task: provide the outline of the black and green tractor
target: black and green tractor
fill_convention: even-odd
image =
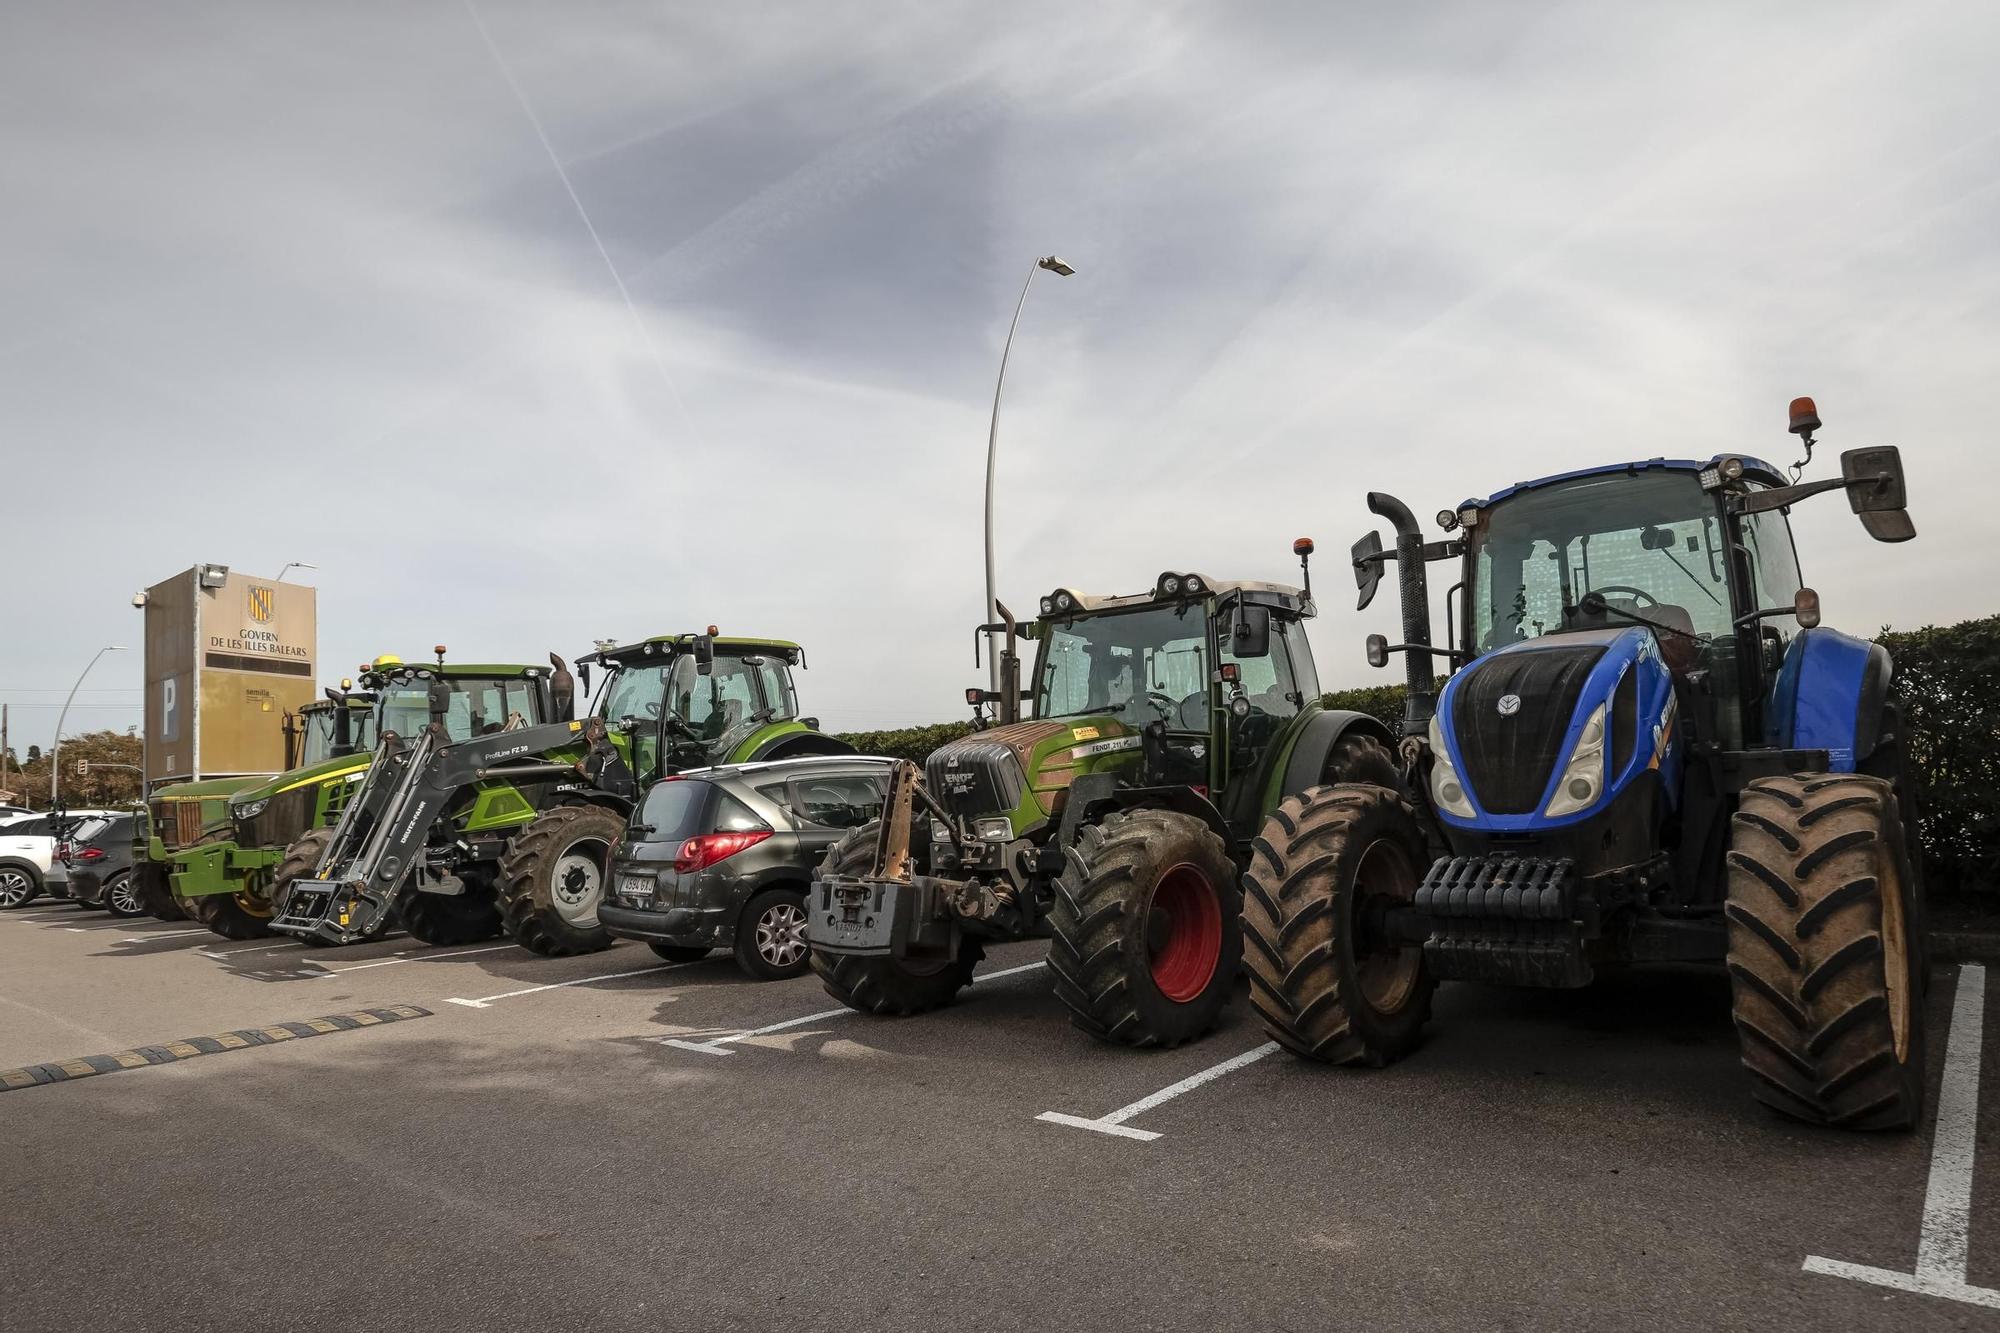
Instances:
[[[1396,783],[1391,734],[1373,716],[1323,708],[1303,621],[1314,614],[1308,571],[1304,588],[1167,571],[1145,593],[1099,598],[1061,587],[1042,599],[1035,622],[981,627],[1006,634],[998,690],[967,690],[979,729],[932,752],[922,769],[903,763],[892,772],[882,820],[856,830],[829,852],[810,896],[807,929],[814,967],[834,997],[862,1012],[907,1015],[943,1005],[966,985],[988,942],[1047,937],[1053,987],[1078,1027],[1111,1043],[1170,1047],[1201,1036],[1216,1023],[1241,962],[1239,876],[1263,821],[1288,795],[1332,781]],[[1031,687],[1022,689],[1017,634],[1036,645]],[[1302,538],[1294,547],[1304,570],[1313,544]]]
[[[372,695],[348,693],[348,681],[285,719],[287,771],[233,791],[229,797],[229,824],[208,830],[194,842],[167,852],[165,866],[173,899],[186,915],[228,939],[255,939],[270,934],[272,874],[294,838],[307,829],[330,825],[363,777],[373,747],[377,704]]]
[[[302,837],[279,870],[281,911],[273,929],[320,943],[345,944],[367,937],[394,913],[413,937],[432,945],[467,943],[505,934],[533,952],[554,956],[600,951],[613,941],[596,916],[611,852],[623,835],[634,804],[649,783],[672,773],[724,763],[850,752],[850,746],[818,732],[816,719],[800,718],[791,672],[804,658],[799,645],[781,640],[719,636],[710,633],[665,635],[621,647],[607,641],[579,660],[575,677],[558,656],[540,676],[536,708],[460,736],[449,724],[451,681],[427,668],[409,668],[408,681],[427,693],[428,721],[403,730],[385,724],[369,776],[334,826]],[[593,666],[606,673],[589,715],[574,719],[578,679],[587,693]]]

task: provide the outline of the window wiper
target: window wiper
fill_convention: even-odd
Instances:
[[[1685,574],[1687,578],[1717,606],[1721,606],[1721,602],[1712,589],[1701,582],[1695,574],[1679,560],[1670,547],[1661,547],[1661,552]]]

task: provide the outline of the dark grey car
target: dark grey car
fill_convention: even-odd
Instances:
[[[135,814],[117,814],[80,821],[68,840],[58,845],[58,852],[68,869],[67,893],[71,899],[88,906],[103,907],[116,916],[129,917],[145,914],[147,907],[138,899],[132,874],[135,851],[133,843]]]
[[[891,760],[868,757],[829,756],[698,769],[657,783],[639,806],[612,862],[611,882],[598,910],[599,919],[612,935],[647,942],[660,957],[677,962],[700,958],[716,948],[730,948],[743,970],[760,979],[796,977],[808,970],[808,951],[803,934],[804,902],[816,863],[845,832],[878,817]]]

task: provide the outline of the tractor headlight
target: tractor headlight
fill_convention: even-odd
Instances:
[[[1606,704],[1601,704],[1590,714],[1558,780],[1555,791],[1543,812],[1546,817],[1558,817],[1588,808],[1600,797],[1606,782],[1604,750],[1606,737]]]
[[[1160,591],[1167,596],[1174,596],[1179,594],[1182,586],[1182,580],[1177,575],[1169,575],[1162,578],[1160,582]]]
[[[231,812],[234,818],[241,820],[253,819],[264,811],[269,803],[269,797],[252,801],[236,804],[231,807]]]
[[[1204,590],[1204,582],[1199,576],[1189,575],[1182,582],[1182,586],[1185,592],[1191,595],[1200,595]]]
[[[1463,818],[1475,818],[1476,814],[1464,784],[1451,762],[1444,744],[1442,731],[1438,718],[1434,713],[1429,725],[1429,741],[1433,759],[1430,782],[1432,800],[1440,809]]]
[[[1054,598],[1045,596],[1040,599],[1040,611],[1045,616],[1053,614],[1056,608]]]
[[[1005,817],[989,817],[975,820],[972,825],[975,836],[981,840],[992,843],[1004,843],[1011,840],[1013,836],[1011,821]]]

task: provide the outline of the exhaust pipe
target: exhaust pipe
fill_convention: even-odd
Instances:
[[[1366,499],[1369,510],[1392,523],[1396,532],[1395,556],[1398,569],[1406,660],[1407,693],[1403,726],[1405,735],[1423,736],[1435,711],[1434,674],[1424,543],[1416,518],[1402,501],[1385,493],[1369,492]]]

